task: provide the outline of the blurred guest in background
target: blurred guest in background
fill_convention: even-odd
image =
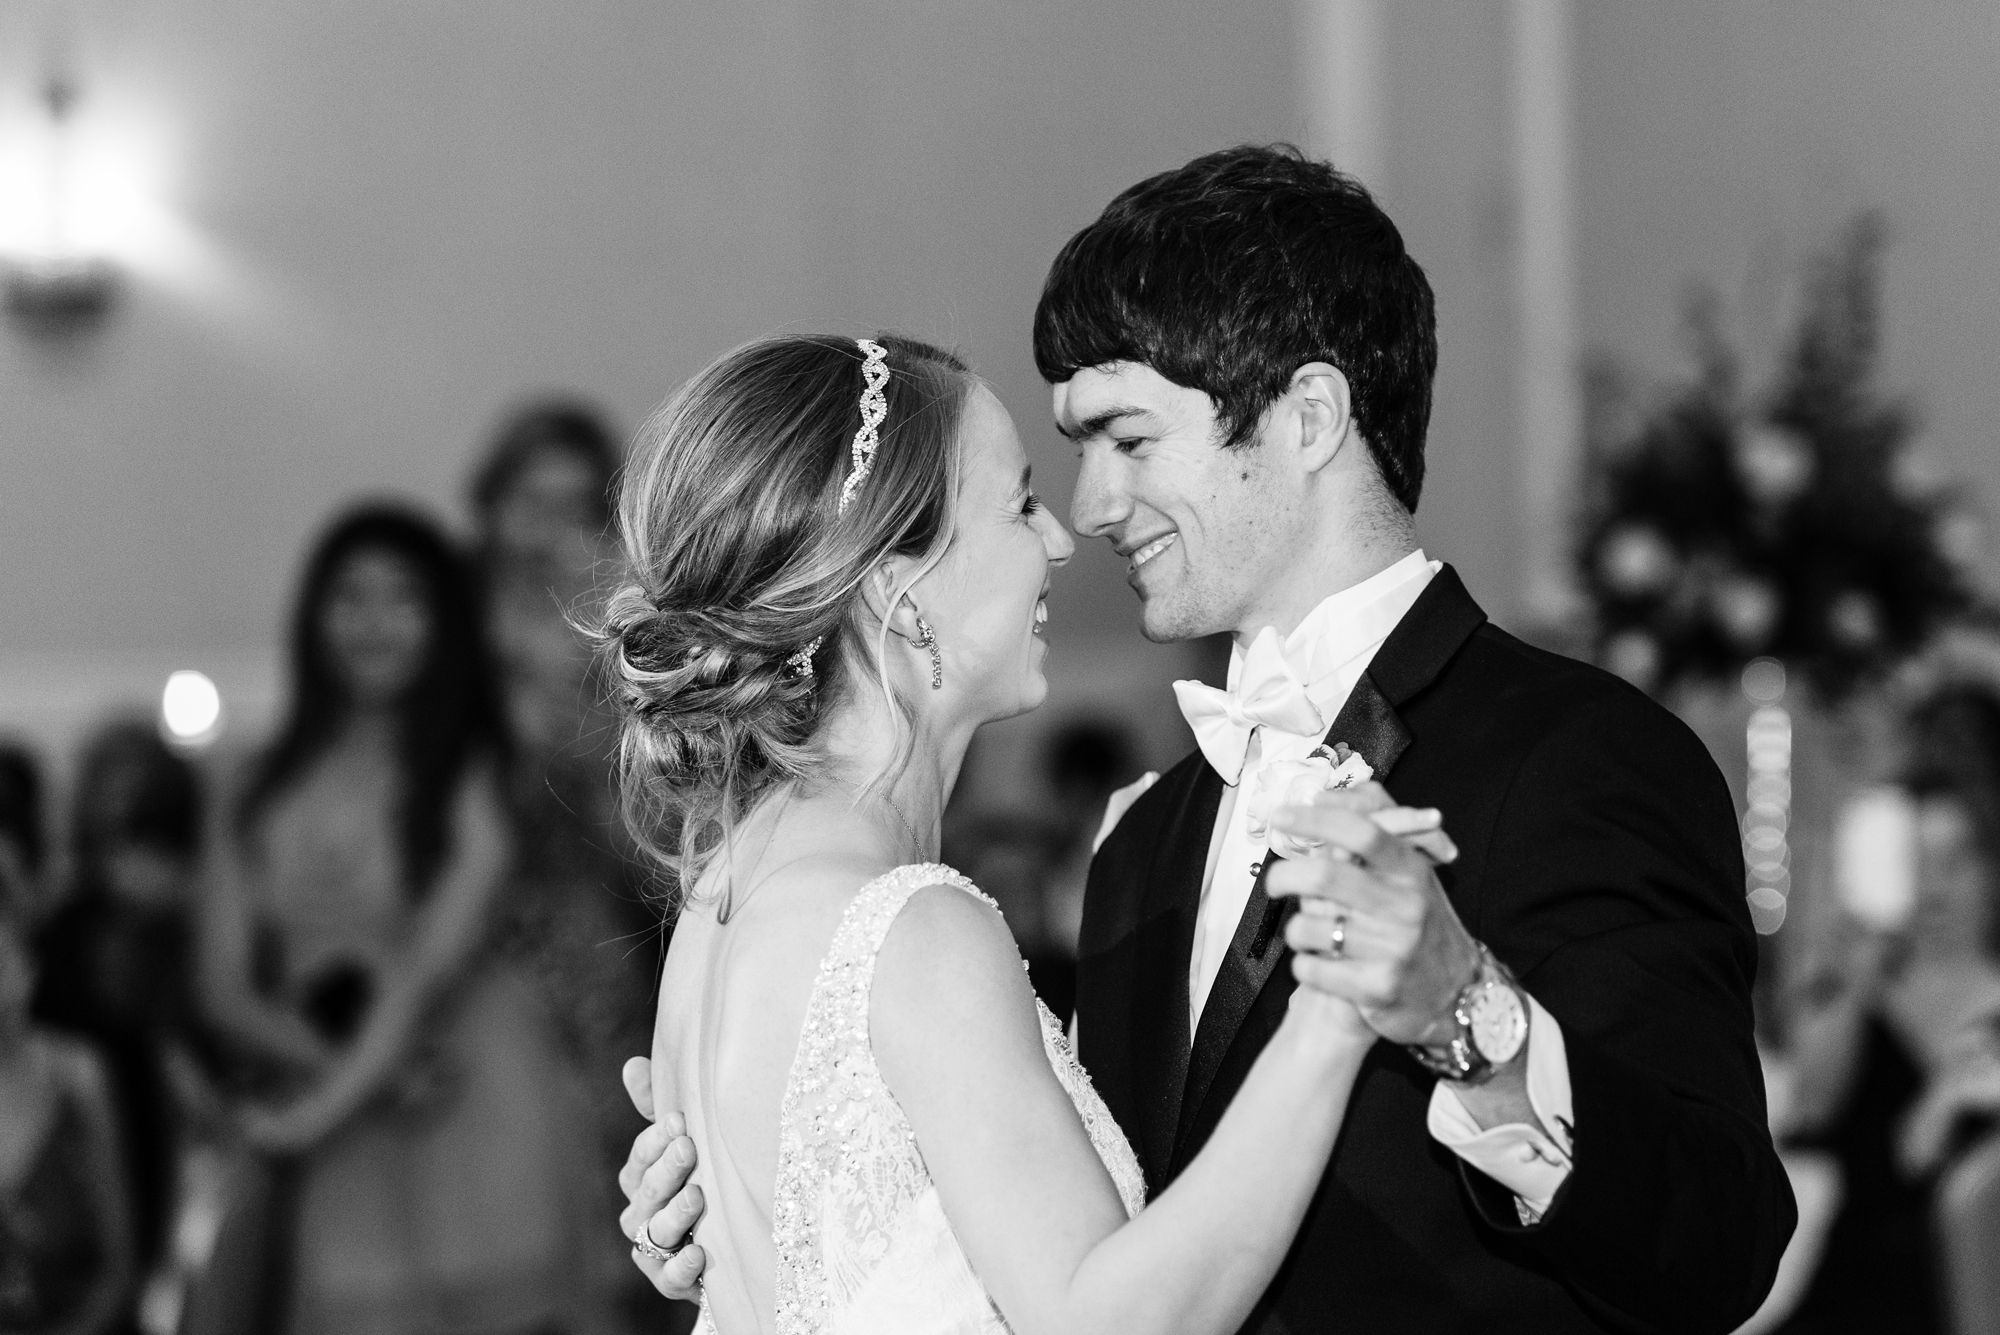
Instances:
[[[0,898],[14,905],[17,912],[32,919],[42,908],[41,882],[44,831],[39,767],[31,753],[19,745],[0,745]]]
[[[184,1153],[199,1125],[214,1123],[221,1108],[211,1078],[215,1060],[201,1019],[193,957],[193,889],[202,819],[200,793],[194,767],[168,748],[152,725],[136,721],[110,724],[86,744],[72,802],[70,890],[35,937],[41,981],[33,1005],[37,1020],[87,1039],[106,1060],[122,1129],[141,1274],[151,1274],[164,1262]]]
[[[1910,758],[1903,783],[1916,805],[1916,897],[1906,930],[1884,932],[1849,918],[1841,924],[1834,959],[1811,978],[1795,1030],[1794,1143],[1829,1151],[1841,1165],[1845,1193],[1812,1285],[1786,1332],[1943,1330],[1938,1291],[1940,1256],[1933,1233],[1932,1189],[1938,1174],[1981,1137],[1993,1134],[2000,1116],[2000,697],[1984,686],[1953,685],[1921,702],[1909,719]]]
[[[620,450],[598,415],[581,404],[560,401],[531,406],[508,421],[472,484],[488,639],[512,749],[507,784],[523,890],[507,906],[533,940],[547,943],[551,930],[565,936],[564,948],[543,956],[550,982],[565,991],[558,1007],[576,1028],[578,1041],[614,1054],[626,1052],[631,1035],[648,1033],[648,996],[657,959],[657,917],[645,904],[616,814],[610,759],[615,733],[593,676],[591,655],[569,619],[591,599],[610,549],[607,532]],[[621,1122],[616,1142],[619,1162],[631,1133]]]
[[[507,421],[472,482],[487,625],[501,701],[515,751],[530,762],[517,767],[535,786],[567,804],[569,820],[594,820],[611,809],[602,759],[613,731],[593,707],[597,693],[587,688],[592,657],[569,621],[569,614],[592,595],[609,551],[607,532],[620,449],[598,415],[580,403],[557,401],[530,406]]]
[[[488,644],[511,740],[505,795],[517,856],[500,909],[499,949],[533,979],[593,1114],[593,1140],[605,1164],[590,1180],[608,1188],[640,1123],[614,1075],[626,1055],[650,1046],[651,994],[661,958],[660,921],[649,907],[616,810],[611,750],[616,734],[587,647],[570,622],[593,595],[611,550],[607,531],[621,450],[598,414],[583,403],[559,400],[530,405],[506,422],[471,484]],[[602,1252],[606,1286],[631,1291],[635,1301],[658,1304],[619,1248]]]
[[[481,651],[476,599],[460,559],[430,520],[396,507],[367,507],[340,518],[310,556],[293,626],[291,712],[235,801],[206,900],[203,947],[207,994],[217,1019],[282,1074],[277,1101],[244,1117],[250,1142],[285,1163],[276,1192],[283,1280],[258,1327],[295,1332],[564,1331],[588,1328],[576,1256],[584,1231],[575,1188],[592,1166],[573,1157],[576,1104],[534,995],[514,973],[481,958],[511,853],[501,787],[504,748]]]
[[[0,1330],[38,1335],[90,1335],[131,1329],[131,1220],[121,1171],[116,1121],[102,1065],[88,1046],[34,1025],[28,1008],[36,974],[26,945],[20,903],[0,897]]]

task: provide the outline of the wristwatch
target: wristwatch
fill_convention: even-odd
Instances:
[[[1458,993],[1452,1012],[1457,1032],[1443,1045],[1411,1045],[1406,1049],[1426,1069],[1444,1080],[1473,1085],[1483,1084],[1501,1066],[1515,1058],[1527,1041],[1529,1024],[1526,1000],[1511,972],[1482,944],[1478,944],[1481,965],[1477,976]]]

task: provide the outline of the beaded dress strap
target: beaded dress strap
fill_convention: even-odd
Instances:
[[[873,963],[891,926],[905,904],[917,891],[932,885],[948,885],[967,893],[996,909],[998,904],[955,869],[942,863],[922,863],[899,866],[862,888],[847,910],[829,953],[829,959],[845,954],[851,959],[867,961],[867,971],[872,983]],[[865,1006],[868,993],[864,991],[861,1000]]]
[[[929,1182],[901,1113],[881,1081],[868,1039],[869,1008],[876,957],[897,914],[916,891],[930,885],[949,885],[998,907],[956,870],[940,863],[902,865],[864,885],[847,907],[818,971],[781,1105],[779,1159],[773,1202],[776,1316],[778,1335],[825,1331],[831,1311],[822,1266],[823,1199],[830,1185],[850,1204],[885,1227],[900,1204]],[[886,1135],[872,1152],[856,1145],[853,1133],[867,1126]],[[846,1112],[867,1108],[860,1124],[848,1122]]]

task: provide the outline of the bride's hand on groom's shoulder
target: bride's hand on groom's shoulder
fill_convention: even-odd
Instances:
[[[1437,876],[1436,866],[1456,855],[1434,814],[1384,806],[1364,789],[1323,794],[1311,806],[1289,806],[1274,813],[1273,825],[1294,840],[1316,845],[1315,855],[1281,860],[1265,873],[1265,890],[1272,898],[1297,897],[1301,907],[1285,926],[1287,943],[1294,949],[1293,972],[1303,985],[1352,1001],[1373,1032],[1401,1044],[1433,1043],[1453,1026],[1452,1010],[1461,989],[1478,974],[1481,962],[1477,945],[1457,917]]]
[[[656,1119],[652,1096],[650,1060],[637,1056],[627,1061],[621,1075],[636,1110],[650,1123],[636,1138],[617,1180],[628,1204],[618,1219],[621,1236],[633,1241],[643,1226],[657,1249],[673,1253],[666,1259],[644,1255],[634,1246],[633,1259],[658,1291],[669,1298],[692,1302],[701,1300],[700,1279],[706,1263],[701,1246],[687,1242],[704,1206],[700,1187],[687,1182],[696,1161],[695,1145],[686,1133],[684,1116],[676,1110]]]

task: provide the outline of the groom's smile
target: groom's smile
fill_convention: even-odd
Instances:
[[[1144,363],[1122,362],[1085,368],[1052,388],[1057,428],[1078,446],[1081,462],[1072,509],[1072,525],[1080,535],[1106,539],[1126,564],[1126,579],[1142,601],[1142,633],[1158,642],[1238,629],[1250,593],[1263,582],[1275,548],[1282,546],[1266,453],[1253,444],[1233,449],[1220,443],[1215,403],[1207,393],[1171,381]]]
[[[1145,543],[1135,550],[1122,553],[1128,556],[1128,578],[1136,577],[1138,571],[1156,557],[1162,553],[1178,539],[1178,532],[1171,532]]]

